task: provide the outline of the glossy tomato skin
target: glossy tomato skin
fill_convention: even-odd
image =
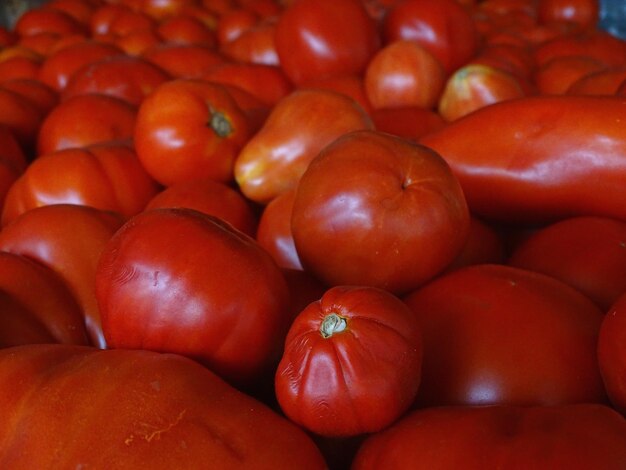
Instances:
[[[8,347],[22,344],[45,343],[61,343],[81,345],[89,344],[82,313],[76,301],[60,277],[49,268],[27,257],[3,251],[0,254],[0,287],[2,306],[0,317],[0,347]],[[12,311],[10,305],[18,308]]]
[[[561,280],[585,294],[605,312],[626,290],[626,222],[614,219],[602,217],[580,216],[562,220],[537,230],[516,247],[508,259],[509,265],[543,273]]]
[[[466,239],[469,226],[469,215],[461,188],[444,160],[430,149],[384,133],[365,130],[345,134],[323,149],[308,167],[297,187],[292,216],[292,231],[296,248],[303,266],[329,285],[367,285],[383,288],[395,293],[407,292],[435,276],[459,253]]]
[[[613,406],[626,417],[626,295],[622,294],[614,303],[606,313],[601,326],[598,343],[598,357],[600,369],[609,399]]]
[[[233,388],[202,366],[184,357],[145,351],[99,350],[85,347],[54,345],[32,345],[4,350],[0,355],[0,412],[6,421],[0,430],[0,440],[3,444],[0,466],[17,470],[63,466],[74,468],[83,465],[95,468],[115,467],[122,469],[148,467],[157,470],[176,468],[226,468],[323,470],[325,463],[315,445],[303,431],[258,401]],[[64,449],[61,458],[57,449]]]
[[[28,210],[46,205],[57,204],[78,204],[118,213],[127,218],[141,212],[152,197],[156,195],[160,187],[148,174],[142,166],[130,144],[114,142],[79,148],[66,149],[38,156],[14,183],[7,194],[3,205],[1,222],[3,226]]]
[[[289,78],[296,84],[324,76],[363,72],[372,55],[380,47],[380,39],[374,21],[368,14],[363,4],[358,0],[296,0],[280,16],[276,29],[276,48],[281,66]]]
[[[337,286],[326,291],[320,300],[309,305],[294,320],[287,336],[284,353],[276,373],[275,384],[277,398],[282,409],[289,418],[314,433],[327,436],[351,436],[379,431],[393,422],[411,405],[419,387],[422,351],[421,333],[413,314],[400,299],[381,289],[366,287]]]
[[[117,214],[85,206],[66,204],[55,204],[32,209],[24,213],[0,231],[0,250],[27,257],[47,266],[60,276],[67,285],[80,307],[91,344],[102,348],[106,346],[100,322],[100,314],[95,295],[95,279],[97,263],[104,246],[123,222],[123,218]]]
[[[288,290],[282,274],[271,258],[254,240],[216,218],[190,209],[166,208],[148,210],[130,219],[113,237],[100,258],[96,281],[98,303],[101,309],[105,336],[112,347],[173,352],[194,357],[228,380],[239,383],[253,381],[277,359],[288,326],[287,317]]]
[[[354,470],[388,470],[401,468],[432,469],[462,468],[469,470],[492,468],[531,468],[539,470],[562,468],[600,468],[608,470],[619,470],[626,461],[626,421],[610,407],[591,404],[565,406],[545,407],[521,407],[505,406],[483,407],[442,407],[415,411],[388,429],[367,439],[359,450],[352,466]]]
[[[448,163],[460,181],[472,212],[487,219],[519,223],[544,223],[576,215],[598,215],[626,219],[626,198],[622,197],[622,191],[626,184],[626,165],[622,156],[626,151],[624,126],[620,125],[626,118],[626,99],[614,97],[534,96],[501,102],[478,110],[421,139],[421,143],[437,151]],[[597,181],[602,181],[603,191],[598,191]]]
[[[226,89],[221,85],[193,79],[179,79],[164,83],[142,102],[139,108],[136,126],[134,130],[134,140],[137,153],[141,162],[152,177],[165,186],[187,180],[201,178],[211,178],[221,182],[230,182],[233,178],[233,167],[236,156],[249,138],[250,124],[246,116]]]
[[[294,188],[310,163],[323,147],[347,132],[363,129],[373,129],[373,124],[370,118],[356,101],[345,95],[331,91],[316,89],[300,89],[291,93],[274,106],[262,127],[244,146],[235,161],[234,172],[235,179],[244,194],[250,199],[262,204],[266,204],[282,193]]]
[[[416,402],[417,406],[464,405],[550,405],[588,402],[603,403],[606,398],[596,359],[596,345],[603,312],[585,296],[563,282],[542,274],[502,265],[483,264],[459,269],[438,278],[403,298],[418,318],[424,337],[424,355],[422,381]]]

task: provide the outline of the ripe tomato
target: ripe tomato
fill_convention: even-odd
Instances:
[[[362,73],[370,59],[380,46],[380,39],[374,22],[360,0],[297,0],[286,8],[279,18],[276,28],[276,48],[281,66],[289,78],[296,84],[324,76]]]
[[[0,204],[3,202],[7,192],[20,175],[24,172],[27,166],[27,159],[21,146],[10,129],[4,125],[0,125]]]
[[[429,109],[434,107],[438,101],[446,80],[446,74],[438,59],[425,48],[415,42],[407,40],[399,40],[390,43],[377,52],[369,62],[365,71],[364,82],[365,90],[369,101],[374,109],[407,107],[414,106]]]
[[[259,15],[249,9],[243,8],[236,8],[227,12],[220,16],[216,28],[217,40],[219,45],[223,45],[239,37],[243,32],[256,25],[260,20]]]
[[[160,43],[146,50],[141,55],[141,57],[156,65],[167,72],[171,76],[177,78],[197,78],[209,71],[215,66],[225,62],[225,58],[212,48],[202,45],[194,45],[166,44]]]
[[[8,128],[28,157],[31,157],[35,150],[35,145],[37,138],[37,134],[44,119],[44,112],[35,104],[29,99],[17,92],[4,88],[0,87],[0,125]]]
[[[598,26],[600,5],[598,0],[538,0],[537,5],[537,20],[541,23],[566,22],[575,25],[581,29],[594,29]]]
[[[156,31],[162,41],[166,43],[185,44],[197,44],[215,48],[217,44],[216,34],[199,19],[189,15],[179,14],[165,19],[157,26]]]
[[[302,84],[299,88],[314,88],[338,92],[346,95],[354,99],[367,113],[371,115],[373,110],[371,104],[368,99],[366,94],[363,77],[356,74],[348,74],[346,75],[338,75],[313,79]]]
[[[88,93],[74,96],[60,103],[46,116],[39,128],[37,140],[37,152],[39,156],[64,149],[85,147],[91,145],[113,141],[124,141],[132,138],[137,118],[137,108],[126,101],[116,97],[97,93]]]
[[[255,25],[243,32],[237,37],[232,40],[220,45],[219,51],[222,55],[235,62],[259,64],[274,66],[281,65],[277,51],[275,37],[276,25],[276,21],[270,18],[259,22]]]
[[[100,323],[100,315],[95,296],[95,278],[96,266],[102,250],[115,231],[121,226],[123,219],[116,214],[84,206],[65,204],[56,204],[33,209],[23,214],[0,231],[0,250],[28,257],[52,269],[67,285],[80,307],[91,343],[102,348],[106,346]]]
[[[611,402],[617,410],[626,416],[626,295],[622,294],[614,303],[608,311],[603,320],[598,338],[598,357],[600,369],[607,393]]]
[[[193,361],[179,356],[145,351],[99,350],[85,347],[58,345],[31,345],[1,351],[0,357],[0,413],[5,419],[0,431],[0,440],[3,444],[0,466],[17,470],[54,467],[60,465],[70,467],[108,468],[113,464],[119,468],[139,468],[145,466],[155,470],[205,467],[290,470],[324,470],[326,465],[315,444],[301,429],[256,400],[230,386],[209,371]]]
[[[583,76],[570,85],[566,92],[569,95],[615,95],[619,88],[626,78],[626,59],[623,68],[595,71]]]
[[[416,411],[384,431],[368,438],[359,450],[351,468],[355,470],[394,470],[400,468],[412,468],[417,470],[462,468],[468,470],[478,470],[490,468],[531,468],[540,470],[575,468],[601,468],[607,470],[620,470],[626,458],[626,422],[618,413],[606,406],[589,404],[543,407],[516,407],[506,406],[434,408]]]
[[[244,145],[235,162],[234,176],[242,191],[249,199],[263,204],[267,203],[280,194],[295,187],[311,161],[323,147],[342,135],[353,130],[372,129],[373,125],[370,118],[355,101],[343,94],[317,89],[298,89],[276,103],[262,128]]]
[[[579,56],[574,55],[570,56],[555,57],[536,69],[533,74],[533,81],[538,91],[543,94],[564,94],[571,85],[579,79],[587,74],[607,69],[607,66],[595,58],[583,55]]]
[[[60,10],[50,8],[41,7],[37,8],[32,8],[22,14],[17,20],[13,28],[20,37],[32,35],[45,32],[55,33],[61,35],[86,34],[87,30],[86,26],[70,15]]]
[[[286,339],[284,352],[276,373],[275,382],[276,395],[282,410],[290,419],[316,434],[328,436],[350,436],[379,431],[393,422],[408,409],[415,397],[419,386],[422,355],[422,342],[420,329],[413,314],[402,301],[388,292],[377,288],[338,286],[327,290],[320,300],[309,305],[294,320]]]
[[[102,36],[116,36],[121,37],[134,32],[142,30],[152,30],[156,29],[157,22],[144,13],[133,9],[122,3],[110,3],[106,2],[97,8],[91,16],[90,25],[90,29],[93,37],[97,40]]]
[[[440,129],[446,125],[445,121],[439,113],[433,110],[414,106],[409,107],[381,109],[372,110],[371,116],[377,130],[385,132],[407,139],[414,141],[418,141],[421,137],[429,133]]]
[[[44,116],[48,114],[59,102],[59,96],[54,90],[39,80],[26,78],[17,78],[0,82],[0,88],[6,89],[19,94],[29,100],[36,105]]]
[[[483,264],[455,270],[408,294],[404,299],[418,319],[424,336],[424,351],[422,381],[416,402],[417,406],[462,405],[549,405],[588,402],[604,402],[606,398],[596,359],[596,345],[603,312],[585,296],[566,284],[549,276],[508,266]]]
[[[31,163],[26,170],[13,184],[7,194],[2,209],[2,226],[7,224],[28,210],[46,205],[57,204],[78,204],[120,213],[123,217],[130,217],[140,212],[159,189],[156,183],[147,173],[139,161],[133,149],[127,144],[115,142],[61,150],[40,156]]]
[[[224,86],[200,80],[186,79],[168,81],[160,86],[140,104],[134,135],[136,149],[140,160],[152,177],[166,186],[187,180],[201,178],[211,178],[225,183],[233,180],[233,169],[235,158],[250,136],[250,122]]]
[[[430,149],[384,133],[366,130],[347,133],[324,148],[310,164],[297,186],[292,216],[292,230],[296,248],[303,266],[329,285],[367,285],[383,288],[395,293],[406,292],[431,279],[456,257],[465,243],[469,227],[469,214],[460,185],[443,159]]]
[[[0,301],[2,305],[0,316],[0,347],[7,347],[23,344],[46,343],[89,344],[81,310],[61,278],[52,270],[26,257],[6,252],[0,252]]]
[[[118,231],[107,245],[100,259],[96,281],[97,296],[102,315],[104,333],[108,344],[115,348],[145,349],[183,354],[195,358],[226,379],[239,384],[252,382],[275,365],[288,327],[288,290],[282,274],[269,255],[253,240],[219,219],[190,209],[150,209],[132,218]]]

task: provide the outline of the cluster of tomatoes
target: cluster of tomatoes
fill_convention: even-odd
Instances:
[[[0,33],[0,465],[1,469],[79,468],[464,469],[513,468],[626,469],[626,41],[598,29],[598,1],[594,0],[52,0],[26,12]]]

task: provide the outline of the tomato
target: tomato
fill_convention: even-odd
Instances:
[[[43,115],[47,115],[58,103],[59,99],[58,94],[51,88],[39,80],[26,78],[17,78],[0,82],[0,88],[6,89],[19,94],[29,100],[38,107]]]
[[[37,135],[44,118],[44,112],[35,104],[29,99],[18,93],[5,88],[0,87],[0,125],[7,127],[16,139],[21,147],[29,157],[33,154]]]
[[[80,307],[91,343],[99,347],[106,347],[100,324],[100,315],[95,296],[95,278],[96,266],[102,250],[105,244],[122,224],[123,219],[115,214],[84,206],[65,204],[56,204],[33,209],[23,214],[0,231],[0,250],[28,257],[50,268],[64,280]]]
[[[626,422],[618,413],[606,406],[590,404],[543,407],[519,407],[507,406],[434,408],[416,411],[384,431],[368,438],[360,448],[353,463],[353,470],[389,470],[401,468],[426,469],[440,469],[461,468],[469,470],[492,468],[532,468],[538,470],[574,468],[598,468],[616,470],[622,468],[626,459]]]
[[[262,127],[243,147],[235,162],[234,172],[235,178],[244,195],[254,201],[265,204],[280,194],[294,188],[311,161],[323,147],[347,132],[362,129],[372,129],[373,125],[368,115],[355,101],[343,94],[317,89],[299,89],[288,95],[276,104]]]
[[[227,12],[220,16],[216,28],[217,39],[220,46],[235,39],[240,36],[243,32],[256,25],[260,19],[258,14],[248,9],[241,8],[237,8]]]
[[[74,96],[60,103],[46,116],[39,128],[37,140],[37,148],[38,156],[64,149],[84,147],[90,145],[112,141],[122,141],[132,138],[137,118],[137,108],[126,101],[116,97],[97,93],[90,93]]]
[[[398,40],[388,44],[375,54],[369,62],[365,72],[364,81],[365,90],[369,101],[374,109],[407,107],[414,106],[430,109],[435,106],[443,89],[446,78],[445,72],[439,61],[425,48],[415,42],[407,40]]]
[[[121,49],[113,45],[90,40],[86,40],[63,48],[49,55],[43,62],[39,71],[39,79],[44,83],[57,91],[61,91],[67,84],[72,74],[84,65],[100,60],[106,57],[114,56],[122,53]]]
[[[287,75],[296,85],[318,77],[356,73],[362,73],[370,59],[380,46],[380,38],[374,22],[360,0],[296,0],[282,12],[276,27],[276,48],[281,66]]]
[[[217,217],[230,224],[235,228],[250,236],[254,236],[257,224],[257,218],[252,206],[246,198],[237,190],[223,183],[209,179],[193,179],[195,180],[184,181],[170,186],[154,196],[145,207],[145,209],[183,207],[193,209]]]
[[[159,45],[161,41],[156,32],[151,30],[137,30],[122,36],[111,38],[111,43],[122,49],[127,55],[139,57],[149,50]]]
[[[510,265],[543,273],[559,279],[577,289],[586,295],[605,311],[613,304],[622,293],[626,292],[626,222],[602,217],[580,216],[559,221],[536,231],[516,247],[508,261]]]
[[[537,18],[540,23],[563,22],[571,23],[582,29],[593,29],[598,28],[600,4],[599,0],[539,0],[537,3]]]
[[[484,264],[504,264],[506,260],[506,248],[505,238],[501,231],[493,225],[474,216],[471,216],[469,230],[465,245],[457,256],[446,268],[445,273],[466,266]]]
[[[421,143],[435,150],[444,157],[460,181],[472,213],[487,219],[518,223],[544,223],[573,215],[600,215],[626,219],[626,199],[622,197],[622,189],[626,187],[626,162],[621,156],[626,152],[623,123],[626,118],[626,100],[613,97],[539,96],[522,98],[493,104],[451,123],[447,126],[422,138]],[[602,181],[602,191],[598,190],[598,181]]]
[[[408,294],[404,299],[418,319],[424,336],[424,351],[422,381],[416,402],[417,406],[464,405],[548,405],[589,402],[603,403],[606,398],[596,359],[596,345],[603,312],[585,296],[567,284],[546,275],[508,266],[483,264],[455,270]]]
[[[161,21],[165,20],[180,13],[182,9],[186,6],[194,5],[198,3],[198,0],[140,0],[139,3],[142,12],[155,19]]]
[[[225,183],[233,180],[233,167],[236,156],[250,137],[250,124],[245,114],[223,86],[200,80],[180,79],[167,82],[160,86],[140,104],[134,135],[136,149],[140,160],[150,174],[158,181],[167,186],[187,180],[199,178],[211,178]]]
[[[155,20],[151,18],[143,12],[134,10],[127,6],[121,3],[108,3],[106,2],[97,8],[91,16],[90,25],[90,29],[93,37],[97,39],[101,36],[110,35],[119,36],[123,36],[139,30],[151,30],[155,29],[157,24]]]
[[[96,8],[96,2],[89,0],[49,0],[44,6],[44,8],[51,8],[66,13],[82,24],[87,25],[89,24],[91,17]]]
[[[290,470],[296,468],[306,470],[321,470],[326,468],[323,458],[311,439],[299,428],[258,401],[238,391],[195,362],[180,356],[143,351],[99,350],[85,347],[56,345],[32,345],[4,350],[0,355],[0,414],[5,418],[0,434],[3,449],[0,458],[0,467],[14,469],[51,468],[56,466],[106,468],[113,464],[118,468],[138,468],[146,466],[156,470],[205,467]]]
[[[212,48],[202,45],[159,44],[144,51],[141,55],[141,57],[156,65],[167,72],[171,76],[177,78],[197,78],[209,71],[215,66],[224,62],[225,58],[219,54]]]
[[[356,74],[349,74],[345,75],[337,75],[328,77],[324,77],[310,80],[302,84],[299,88],[314,88],[333,91],[342,93],[354,99],[368,114],[372,115],[373,110],[372,106],[367,97],[363,77]]]
[[[475,64],[469,64],[459,68],[448,78],[438,103],[438,112],[448,121],[453,121],[476,110],[491,104],[522,97],[526,94],[518,78],[503,70],[485,65]]]
[[[41,59],[37,58],[31,58],[17,55],[0,60],[0,81],[20,78],[37,79],[38,77],[41,64]]]
[[[590,73],[581,77],[569,86],[566,93],[570,95],[615,95],[623,81],[626,80],[626,62],[623,67],[618,69],[601,70]]]
[[[217,44],[217,39],[215,33],[210,29],[199,19],[189,15],[178,14],[164,20],[157,26],[156,31],[164,43],[189,44],[199,44],[214,48]]]
[[[446,125],[445,121],[439,113],[433,110],[412,106],[410,107],[379,109],[372,111],[371,116],[377,130],[385,132],[414,141],[419,140],[422,136],[434,131],[440,129]]]
[[[282,410],[290,419],[316,434],[331,436],[349,436],[379,431],[393,422],[409,408],[419,388],[422,354],[422,342],[420,329],[412,313],[402,301],[388,292],[377,288],[338,286],[327,290],[320,300],[309,305],[294,320],[287,336],[284,353],[276,372],[275,385],[276,395]]]
[[[603,320],[599,334],[598,347],[598,359],[600,369],[607,393],[611,402],[616,409],[626,416],[626,316],[626,297],[624,291],[615,301],[608,311]]]
[[[243,32],[237,37],[232,40],[222,44],[219,50],[222,55],[235,62],[259,64],[274,66],[280,65],[280,62],[277,50],[275,37],[276,27],[276,21],[271,18],[260,22]]]
[[[433,277],[457,256],[466,241],[469,227],[469,214],[460,185],[443,159],[430,149],[381,132],[366,130],[347,133],[324,148],[312,161],[297,186],[292,216],[292,231],[297,251],[303,266],[329,285],[365,285],[383,288],[395,293],[409,291]]]
[[[62,11],[51,8],[45,8],[42,7],[30,9],[22,14],[17,20],[14,26],[15,32],[21,37],[46,32],[51,32],[61,35],[82,34],[87,32],[87,28],[72,16]]]
[[[52,270],[26,257],[6,252],[0,252],[0,302],[2,306],[0,317],[0,347],[8,347],[22,344],[45,343],[59,343],[87,345],[88,341],[82,314],[76,301],[60,277]]]
[[[429,51],[439,62],[448,74],[470,60],[478,50],[478,36],[474,21],[466,9],[454,0],[408,0],[396,4],[390,7],[383,20],[383,35],[385,43],[389,43],[402,39],[416,42]]]
[[[134,105],[139,105],[147,95],[151,94],[160,84],[170,80],[169,74],[157,66],[145,59],[124,55],[118,55],[84,65],[73,73],[61,94],[62,99],[65,100],[73,96],[91,93],[98,93],[116,97],[124,100]]]
[[[564,94],[572,84],[582,77],[590,73],[605,70],[607,66],[595,58],[583,55],[579,56],[574,55],[570,56],[555,57],[536,69],[533,74],[533,81],[539,92],[543,94]]]
[[[291,218],[295,193],[295,188],[278,195],[273,199],[264,207],[260,217],[256,233],[256,240],[274,259],[279,266],[286,269],[299,270],[303,269],[296,250],[291,229]]]
[[[80,148],[70,148],[39,156],[13,184],[8,192],[3,205],[1,224],[5,225],[28,210],[46,205],[67,203],[83,205],[120,213],[123,217],[130,217],[140,212],[160,188],[146,172],[131,147],[122,143],[107,143]]]
[[[96,279],[96,292],[102,315],[103,329],[108,344],[113,348],[144,349],[187,355],[201,361],[212,370],[233,383],[243,384],[252,382],[274,365],[288,327],[288,290],[282,274],[269,255],[252,239],[215,217],[190,209],[168,208],[145,211],[129,220],[111,239],[100,258]]]

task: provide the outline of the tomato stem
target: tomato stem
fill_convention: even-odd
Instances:
[[[338,315],[334,313],[331,313],[324,318],[320,327],[320,332],[323,338],[327,338],[331,336],[336,333],[339,333],[345,330],[347,326],[347,321],[345,318]]]
[[[228,137],[232,132],[232,127],[230,122],[223,113],[217,112],[213,112],[211,116],[210,122],[210,126],[216,133],[220,137]]]

